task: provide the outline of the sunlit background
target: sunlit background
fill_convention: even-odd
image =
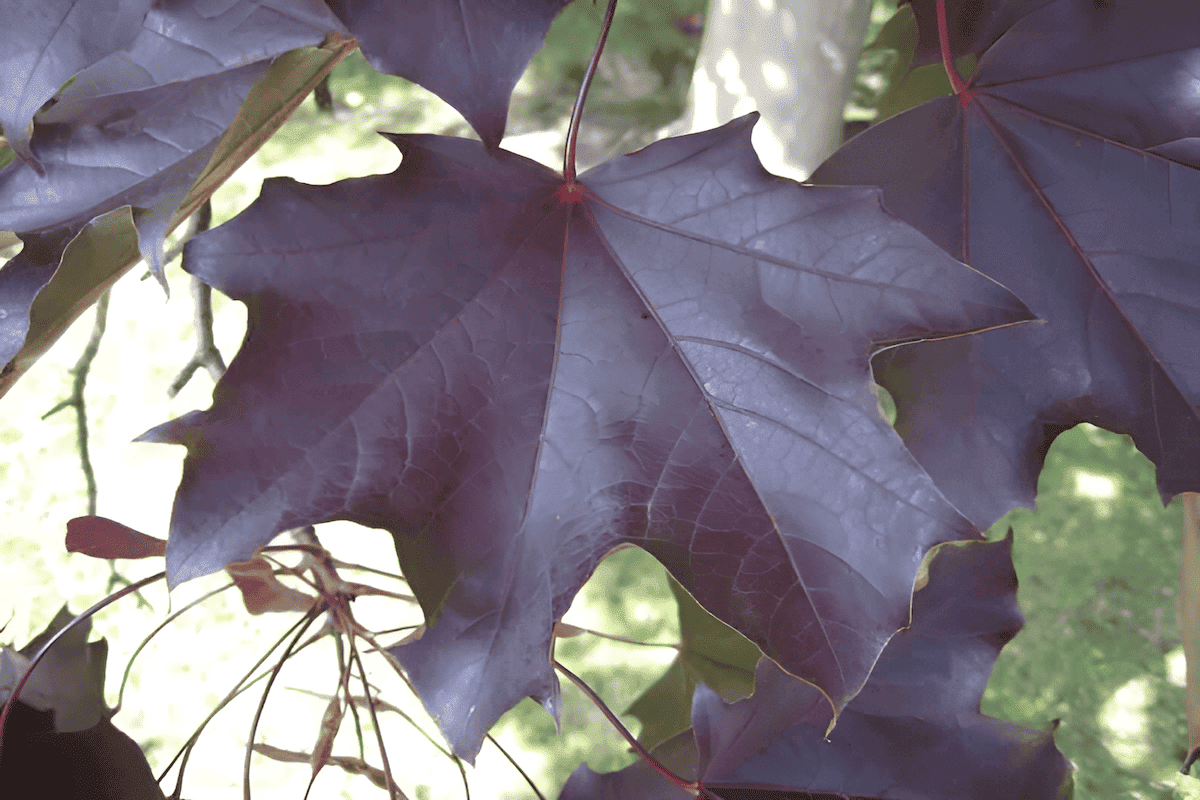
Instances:
[[[1164,510],[1154,485],[1154,469],[1125,438],[1084,425],[1062,435],[1051,450],[1039,485],[1038,510],[1016,510],[989,533],[999,539],[1012,526],[1026,628],[1003,652],[984,697],[982,711],[1041,730],[1059,721],[1056,742],[1076,766],[1076,798],[1200,798],[1200,782],[1177,773],[1185,752],[1183,659],[1175,617],[1181,518],[1178,504]],[[111,591],[110,565],[62,549],[66,521],[87,511],[72,413],[40,418],[69,393],[70,372],[92,329],[88,312],[0,402],[0,495],[7,523],[0,533],[0,619],[3,641],[21,645],[44,626],[64,602],[79,612]],[[184,449],[130,442],[156,423],[210,404],[211,382],[202,371],[172,400],[166,390],[193,350],[189,282],[176,263],[169,268],[170,299],[137,269],[114,287],[107,329],[88,383],[92,459],[99,486],[99,514],[164,538]],[[356,56],[334,71],[332,113],[310,103],[214,197],[215,225],[251,203],[265,177],[286,174],[314,184],[395,169],[400,157],[375,129],[470,135],[461,117],[427,93],[398,79],[379,77]],[[248,615],[233,592],[224,592],[186,613],[156,636],[134,664],[116,725],[142,743],[157,774],[262,653],[297,619],[295,614]],[[623,2],[625,15],[659,15],[660,24],[617,25],[589,116],[593,158],[638,146],[682,111],[698,39],[673,21],[705,10],[704,0]],[[414,799],[464,797],[464,773],[475,798],[526,798],[534,792],[496,746],[487,742],[474,768],[461,768],[443,752],[436,726],[378,655],[366,659],[374,691],[398,710],[382,712],[390,760],[403,789]],[[623,742],[596,710],[565,682],[561,733],[541,707],[528,700],[500,721],[493,735],[550,799],[581,760],[598,770],[615,770],[634,760]],[[556,24],[547,48],[518,88],[507,147],[556,165],[567,113],[595,28],[593,4],[580,1]],[[652,643],[679,641],[675,606],[661,566],[638,550],[626,550],[603,564],[565,619],[576,625]],[[272,690],[254,740],[297,753],[311,751],[328,697],[337,687],[335,651],[328,636],[289,662]],[[620,712],[655,680],[676,654],[672,648],[624,644],[586,634],[560,642],[558,656]],[[198,800],[241,797],[244,748],[263,686],[260,682],[207,725],[186,768],[183,797]],[[180,586],[170,599],[159,585],[95,615],[94,629],[109,642],[108,700],[113,705],[130,654],[165,615],[224,583],[218,575]],[[317,526],[318,537],[339,559],[395,571],[395,557],[388,534],[344,523]],[[284,764],[257,754],[252,763],[253,797],[299,799],[309,776],[308,763]],[[354,602],[354,613],[370,628],[385,629],[420,623],[420,610],[401,601],[365,598]],[[386,796],[364,777],[327,766],[310,793],[314,799]],[[227,360],[237,351],[245,326],[244,307],[215,295],[215,335]],[[161,562],[118,562],[119,574],[133,580],[160,570]],[[353,726],[347,718],[333,753],[357,755]],[[879,67],[863,72],[856,98],[882,90]],[[879,0],[868,40],[891,11]],[[851,105],[849,117],[868,120],[874,112]],[[400,592],[404,585],[376,576],[368,580]],[[368,731],[367,761],[380,765]],[[401,631],[381,637],[385,645],[400,640]]]

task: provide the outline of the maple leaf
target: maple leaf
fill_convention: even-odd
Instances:
[[[659,800],[691,800],[697,795],[677,786],[660,775],[644,760],[639,760],[626,768],[612,773],[596,773],[584,763],[572,773],[559,795],[557,800]]]
[[[31,324],[30,310],[38,293],[52,277],[57,267],[60,253],[60,243],[56,237],[49,237],[49,242],[42,237],[31,237],[24,242],[22,251],[0,268],[0,363],[7,365],[20,350],[26,339]]]
[[[505,131],[510,95],[532,57],[537,53],[553,20],[571,0],[327,0],[333,10],[360,43],[364,55],[377,71],[403,77],[432,91],[461,113],[491,149],[498,146]]]
[[[69,631],[48,651],[26,683],[18,698],[35,709],[53,712],[53,728],[61,732],[76,732],[93,727],[105,716],[104,685],[107,645],[104,639],[89,643],[90,620],[84,620]],[[51,638],[72,621],[74,616],[64,604],[44,630],[19,651],[6,647],[0,649],[0,700],[6,701],[27,670],[31,660]]]
[[[125,205],[134,206],[141,253],[162,282],[162,245],[174,212],[204,169],[247,94],[268,69],[271,59],[291,49],[320,43],[327,33],[342,26],[318,0],[302,0],[276,6],[263,0],[235,0],[217,8],[195,3],[158,4],[138,16],[138,28],[133,34],[110,38],[124,47],[109,46],[100,57],[82,65],[79,58],[66,60],[51,93],[37,92],[38,104],[55,94],[55,103],[36,115],[29,163],[15,162],[0,172],[0,229],[24,234],[56,232],[62,245],[94,217]],[[79,40],[59,34],[35,48],[37,57],[11,80],[34,82],[46,63],[58,63],[65,49],[70,54],[85,41],[91,50],[111,37],[95,38],[87,28],[75,31]],[[61,29],[75,30],[84,21],[112,14],[111,3],[76,2]],[[37,0],[13,15],[16,36],[44,23]],[[60,92],[58,84],[73,78]]]
[[[0,736],[0,782],[6,797],[45,797],[96,800],[162,800],[163,795],[138,744],[114,726],[103,696],[108,643],[103,639],[88,643],[91,624],[86,618],[57,640],[38,664],[8,714]],[[75,618],[64,605],[45,630],[20,650],[0,646],[0,707],[5,703],[41,647]]]
[[[1051,733],[1037,732],[981,714],[978,705],[997,655],[1024,624],[1016,599],[1017,579],[1011,560],[1012,532],[1005,540],[943,547],[931,561],[927,584],[913,595],[912,626],[896,635],[888,644],[864,688],[839,716],[837,727],[826,737],[831,708],[814,688],[784,673],[770,659],[759,659],[753,696],[729,705],[703,683],[696,688],[692,711],[697,776],[719,796],[739,796],[736,791],[815,792],[886,800],[971,798],[975,800],[1056,800],[1071,771],[1068,762],[1056,748]],[[642,763],[616,773],[598,775],[582,765],[564,788],[559,800],[599,796],[610,786],[612,797],[683,797],[682,791]]]
[[[42,351],[101,290],[86,291],[113,277],[112,261],[126,267],[132,260],[115,258],[113,242],[102,242],[82,275],[74,270],[54,298],[48,298],[35,321],[34,301],[54,276],[70,243],[96,238],[85,234],[107,213],[131,205],[139,252],[166,289],[162,260],[164,237],[179,219],[176,210],[205,170],[247,95],[268,69],[271,59],[291,49],[320,43],[329,31],[341,29],[338,20],[317,0],[275,3],[264,0],[233,0],[218,6],[196,3],[154,4],[122,0],[118,4],[88,0],[70,3],[27,0],[10,15],[2,36],[10,54],[0,65],[0,97],[10,101],[0,108],[0,121],[15,151],[27,157],[0,169],[0,229],[19,233],[24,250],[0,269],[0,376],[5,389],[27,365],[14,363],[36,327]],[[41,353],[27,347],[23,361],[30,362]],[[55,102],[34,116],[34,112],[53,95]],[[113,234],[110,220],[98,229]]]
[[[75,74],[125,47],[134,40],[151,5],[151,0],[120,0],[113,2],[66,0],[36,0],[6,10],[6,21],[0,35],[0,126],[15,154],[42,176],[45,170],[30,149],[34,114]]]
[[[575,185],[529,160],[458,138],[388,135],[404,156],[395,173],[322,186],[272,179],[246,213],[188,243],[193,273],[249,307],[246,341],[215,390],[213,407],[160,426],[142,439],[189,446],[168,539],[167,570],[172,585],[247,558],[281,530],[339,518],[387,529],[430,626],[423,637],[394,651],[457,751],[471,759],[493,722],[526,694],[552,706],[558,689],[549,658],[552,629],[601,557],[623,542],[651,551],[705,607],[842,706],[860,688],[888,637],[907,622],[912,580],[924,552],[937,542],[978,536],[914,463],[879,412],[867,360],[875,346],[1024,321],[1028,311],[1007,291],[950,258],[882,210],[875,189],[807,189],[763,171],[748,140],[756,114],[715,130],[662,142],[592,170]]]
[[[874,362],[879,379],[897,401],[897,430],[951,501],[980,527],[986,527],[1016,505],[1032,506],[1044,454],[1057,433],[1082,421],[1132,435],[1140,450],[1158,465],[1157,481],[1164,500],[1181,491],[1200,489],[1200,324],[1200,286],[1195,268],[1200,256],[1200,96],[1196,92],[1200,34],[1194,2],[1088,3],[1055,0],[1022,17],[987,49],[963,94],[934,100],[869,129],[849,142],[812,175],[813,183],[882,185],[886,205],[956,256],[1009,287],[1046,322],[953,341],[928,343],[883,354]],[[1001,18],[1024,3],[987,3]],[[1062,36],[1073,29],[1089,31],[1080,39]]]
[[[124,206],[90,220],[63,248],[71,229],[23,235],[24,250],[0,270],[0,394],[4,395],[85,309],[139,260],[139,236],[132,207]],[[263,79],[252,89],[204,169],[168,223],[169,230],[190,217],[235,170],[244,163],[287,118],[331,69],[357,46],[352,38],[337,33],[327,36],[320,46],[295,49],[275,59]]]

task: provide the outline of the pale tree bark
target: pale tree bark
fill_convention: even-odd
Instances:
[[[672,136],[714,127],[756,109],[763,115],[753,134],[753,144],[768,171],[803,180],[841,143],[843,111],[853,86],[857,61],[870,16],[871,0],[712,0],[685,114],[666,131]]]

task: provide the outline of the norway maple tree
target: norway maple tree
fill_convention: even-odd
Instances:
[[[1021,626],[1009,542],[984,543],[979,532],[1017,504],[1030,504],[1045,451],[1057,433],[1084,420],[1130,435],[1157,465],[1162,497],[1200,489],[1197,262],[1200,248],[1200,14],[1191,0],[1128,3],[1075,0],[913,0],[886,33],[913,35],[896,86],[921,64],[940,62],[953,90],[852,137],[805,185],[766,172],[749,144],[755,114],[710,131],[666,139],[576,175],[575,151],[587,90],[613,16],[610,8],[573,114],[561,174],[502,148],[510,92],[566,0],[423,2],[283,0],[40,0],[23,4],[0,35],[0,116],[12,161],[0,171],[0,227],[18,234],[23,250],[0,269],[0,386],[10,387],[67,325],[140,257],[162,278],[164,241],[356,45],[376,69],[421,83],[461,111],[480,139],[388,133],[403,159],[395,172],[319,186],[272,178],[248,210],[186,243],[184,268],[249,309],[245,341],[216,386],[211,407],[156,426],[141,438],[188,448],[164,556],[170,586],[226,568],[258,606],[327,615],[356,658],[352,595],[326,552],[309,543],[310,607],[278,582],[262,551],[279,533],[339,519],[389,531],[401,570],[426,619],[421,636],[387,648],[459,757],[472,761],[496,720],[527,696],[555,715],[564,669],[552,656],[562,614],[603,557],[630,544],[654,555],[674,578],[685,628],[679,664],[705,649],[704,625],[736,629],[726,651],[734,662],[756,664],[752,695],[736,701],[701,669],[671,672],[694,693],[670,724],[647,709],[678,698],[662,683],[635,704],[647,719],[635,767],[602,776],[580,767],[562,797],[801,796],[805,791],[874,798],[1055,798],[1068,789],[1070,769],[1050,736],[979,714],[979,700],[997,653]],[[71,547],[105,557],[158,557],[162,547],[109,520],[73,522]],[[10,704],[40,733],[110,727],[101,678],[80,690],[91,702],[72,724],[56,703]],[[119,738],[112,785],[162,795]],[[30,737],[12,715],[0,775],[17,782]],[[895,398],[896,428],[881,414],[875,379]],[[328,719],[335,731],[346,709],[335,696]],[[8,656],[23,670],[36,647]]]

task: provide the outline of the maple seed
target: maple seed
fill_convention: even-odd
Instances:
[[[573,204],[582,200],[584,196],[584,191],[583,187],[573,182],[566,182],[559,187],[557,192],[560,202],[567,204]]]

